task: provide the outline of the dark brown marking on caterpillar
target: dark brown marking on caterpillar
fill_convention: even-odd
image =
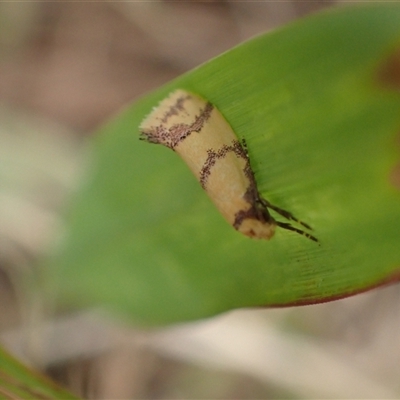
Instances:
[[[161,123],[167,123],[170,117],[175,115],[179,115],[179,112],[184,111],[186,111],[184,106],[184,102],[189,99],[191,98],[188,94],[187,96],[183,96],[178,98],[173,106],[171,106],[169,110],[165,113],[164,117],[161,119]]]
[[[257,220],[263,223],[271,224],[275,224],[275,220],[271,216],[268,211],[268,209],[261,206],[258,200],[259,198],[259,194],[254,184],[250,184],[247,189],[243,197],[245,201],[249,204],[250,208],[246,210],[240,210],[235,214],[234,225],[233,223],[234,228],[238,230],[244,220],[248,219],[252,219]]]
[[[250,167],[247,156],[238,140],[233,140],[231,145],[223,145],[219,150],[208,149],[207,152],[208,156],[200,172],[200,176],[199,180],[202,188],[206,190],[207,181],[211,173],[211,170],[218,160],[223,159],[229,152],[233,152],[239,158],[245,159],[247,161],[246,166],[248,165],[250,169]]]
[[[167,123],[168,119],[173,115],[177,115],[179,111],[185,110],[184,105],[184,101],[191,98],[188,96],[186,97],[180,97],[177,101],[165,114],[161,121],[161,125],[153,126],[151,129],[141,132],[142,138],[140,139],[149,141],[151,143],[158,144],[162,144],[174,150],[176,146],[193,132],[200,132],[207,121],[209,119],[214,108],[211,103],[207,103],[205,107],[201,110],[199,115],[194,117],[194,122],[191,124],[184,124],[182,123],[174,125],[167,129],[163,124]]]

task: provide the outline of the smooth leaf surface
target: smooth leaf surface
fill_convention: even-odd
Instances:
[[[70,393],[64,390],[48,379],[23,365],[2,349],[0,347],[0,399],[7,399],[17,400],[22,399],[79,399]]]
[[[346,296],[400,278],[400,192],[389,179],[400,155],[395,140],[400,127],[400,96],[395,55],[400,45],[400,7],[396,5],[377,5],[342,9],[314,16],[272,33],[258,37],[216,58],[141,99],[107,125],[93,140],[93,162],[86,181],[77,195],[67,221],[67,237],[52,261],[59,287],[57,291],[61,300],[77,306],[102,304],[137,321],[148,324],[159,324],[205,317],[237,307],[267,305],[307,304]],[[183,162],[170,150],[138,140],[140,122],[160,100],[175,88],[182,88],[199,94],[213,103],[223,114],[239,137],[246,139],[251,162],[260,191],[271,203],[288,210],[313,227],[320,245],[294,233],[279,229],[271,241],[252,240],[239,234],[222,218]]]

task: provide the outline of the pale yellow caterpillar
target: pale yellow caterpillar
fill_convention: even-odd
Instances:
[[[273,210],[287,219],[295,221],[310,230],[310,225],[301,222],[290,213],[271,204],[261,196],[258,190],[247,152],[236,136],[231,127],[219,111],[210,103],[198,96],[183,90],[176,90],[160,103],[144,120],[140,126],[141,138],[149,142],[163,145],[170,148],[180,155],[187,164],[225,219],[238,231],[251,238],[270,239],[274,234],[276,226],[299,233],[314,241],[318,241],[314,236],[294,227],[288,223],[276,221],[269,213],[268,208]]]

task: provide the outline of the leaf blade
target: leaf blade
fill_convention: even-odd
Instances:
[[[260,305],[280,305],[323,301],[361,291],[398,276],[400,256],[398,245],[400,213],[399,191],[389,185],[389,174],[399,156],[393,145],[400,123],[400,93],[382,88],[377,80],[378,69],[400,42],[400,7],[380,6],[345,9],[316,16],[246,43],[188,73],[139,101],[106,127],[94,141],[94,163],[88,181],[79,194],[69,220],[69,237],[57,258],[58,278],[62,283],[60,297],[77,304],[97,305],[103,303],[144,323],[156,324],[204,317],[236,307]],[[270,242],[253,241],[240,235],[225,223],[185,166],[171,151],[137,141],[138,126],[143,117],[168,93],[179,87],[195,92],[212,102],[223,114],[239,137],[245,137],[259,189],[268,200],[313,226],[321,247],[298,235],[279,230]]]

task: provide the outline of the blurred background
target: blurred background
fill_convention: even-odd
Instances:
[[[336,302],[314,306],[273,310],[238,310],[204,321],[161,329],[143,330],[106,318],[98,309],[52,315],[50,304],[43,304],[40,293],[28,300],[22,277],[34,273],[38,260],[46,254],[49,241],[62,235],[62,215],[87,163],[86,145],[89,136],[103,123],[127,104],[147,92],[253,36],[278,27],[310,13],[342,5],[335,1],[236,2],[224,1],[187,2],[183,1],[135,2],[0,2],[0,341],[8,349],[35,368],[40,369],[77,395],[92,399],[179,399],[372,398],[400,398],[400,289],[396,285]]]

